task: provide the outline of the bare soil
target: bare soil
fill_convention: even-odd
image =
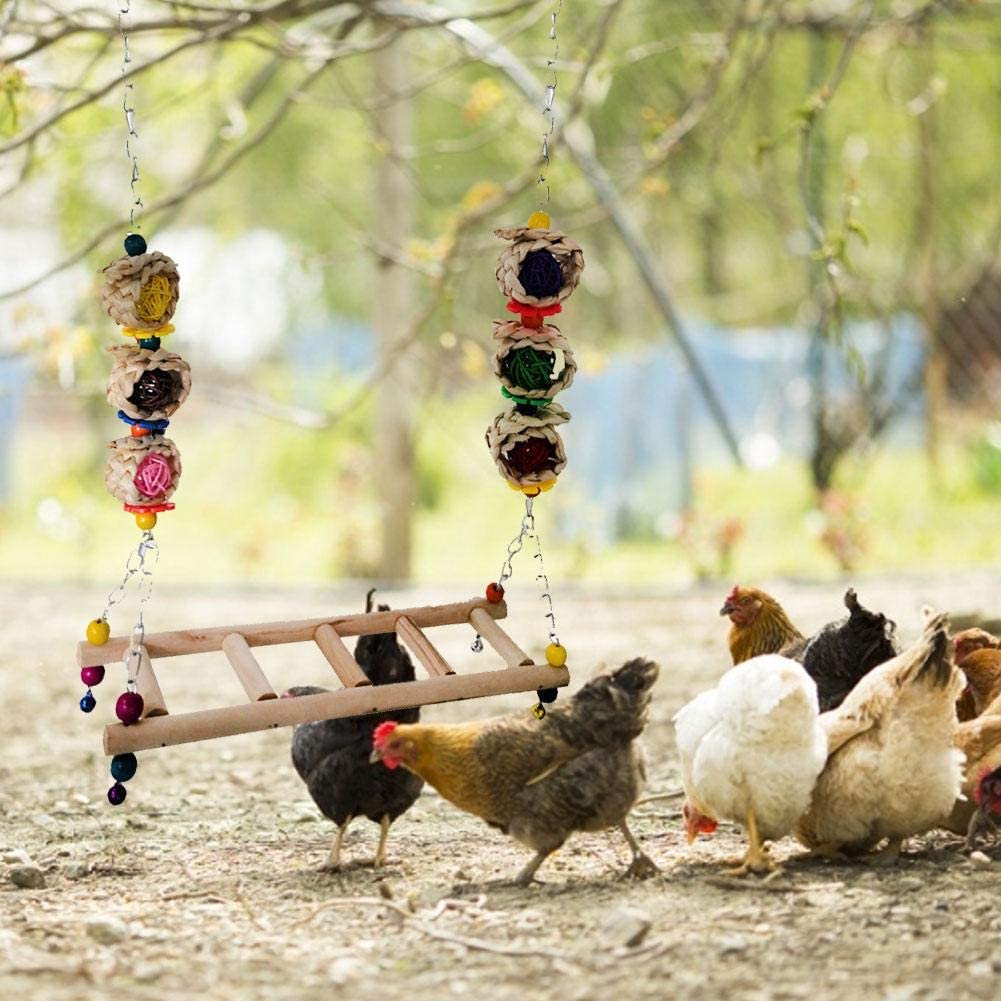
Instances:
[[[124,674],[118,667],[95,692],[100,704],[91,717],[81,714],[73,647],[85,622],[100,610],[101,593],[81,588],[0,587],[0,697],[4,732],[0,779],[0,971],[0,997],[50,1001],[363,998],[440,999],[454,997],[597,999],[700,996],[753,1001],[787,998],[927,1000],[997,997],[1001,962],[1001,852],[987,848],[988,860],[970,861],[948,834],[916,839],[899,865],[804,863],[791,840],[776,846],[786,871],[772,882],[723,878],[721,864],[743,846],[733,828],[688,849],[679,826],[679,798],[658,798],[637,808],[633,828],[663,874],[640,884],[620,878],[629,856],[618,834],[578,836],[540,870],[541,883],[525,890],[491,884],[512,876],[528,857],[523,849],[428,791],[391,831],[389,867],[370,867],[377,830],[359,821],[347,838],[345,871],[320,872],[333,835],[289,765],[287,729],[144,753],[125,806],[113,810],[104,799],[109,779],[99,740]],[[637,598],[561,596],[560,624],[577,682],[636,653],[655,657],[663,667],[646,741],[653,793],[672,793],[678,785],[670,715],[726,669],[725,623],[716,616],[725,587]],[[158,592],[150,629],[311,616],[359,608],[363,589],[329,592]],[[916,635],[923,601],[964,612],[1000,610],[998,587],[986,574],[946,578],[856,582],[864,602],[897,618],[905,640]],[[242,694],[224,660],[202,657],[163,663],[158,673],[173,711],[237,702]],[[775,582],[772,588],[804,630],[839,615],[841,587]],[[261,661],[275,686],[329,681],[329,668],[308,645],[262,650]],[[529,695],[429,708],[425,719],[454,721],[528,706]],[[532,651],[545,641],[538,604],[514,588],[511,631]],[[489,665],[468,650],[470,635],[459,629],[434,634],[459,671]],[[45,886],[23,889],[10,878],[27,863],[43,870]],[[389,595],[396,606],[464,597],[427,592]],[[123,614],[112,621],[117,633],[129,628]]]

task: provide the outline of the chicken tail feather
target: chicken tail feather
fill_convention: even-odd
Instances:
[[[900,683],[915,682],[924,683],[936,688],[948,686],[953,678],[953,666],[949,654],[948,615],[944,613],[935,613],[929,609],[925,611],[926,621],[923,634],[915,650],[916,656],[909,670],[901,675]]]
[[[574,696],[566,707],[549,713],[549,717],[563,739],[574,746],[607,747],[629,743],[641,733],[646,724],[652,689],[659,674],[659,665],[649,660],[637,657],[611,673],[602,675],[590,681]]]

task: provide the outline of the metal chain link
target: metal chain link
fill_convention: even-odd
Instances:
[[[135,108],[130,102],[134,97],[134,84],[128,80],[128,67],[132,60],[129,45],[129,39],[126,22],[131,15],[131,0],[122,0],[118,15],[118,23],[123,45],[123,59],[121,73],[123,85],[122,106],[127,128],[125,143],[126,155],[130,162],[130,187],[133,199],[130,209],[130,227],[141,228],[135,221],[136,210],[144,208],[143,202],[137,187],[140,177],[137,154],[133,140],[138,140],[138,134],[135,127]]]
[[[139,605],[136,623],[133,628],[131,642],[123,657],[129,690],[134,690],[140,664],[145,632],[144,611],[151,598],[154,575],[159,559],[159,549],[152,531],[145,531],[137,547],[129,556],[121,583],[110,592],[100,619],[107,620],[110,610],[125,598],[130,582],[137,577]]]
[[[552,55],[545,63],[552,74],[550,82],[546,84],[542,114],[548,126],[542,137],[540,174],[536,184],[545,187],[545,198],[539,197],[539,207],[548,206],[551,200],[551,188],[547,176],[551,159],[550,142],[556,131],[556,119],[554,105],[558,80],[557,65],[560,50],[557,35],[557,21],[563,5],[563,0],[558,0],[551,14],[549,37],[554,43]]]

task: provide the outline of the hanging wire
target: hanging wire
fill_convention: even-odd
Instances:
[[[558,646],[560,645],[557,631],[554,607],[549,579],[545,569],[541,541],[537,531],[535,530],[533,517],[532,535],[536,546],[534,557],[538,562],[536,578],[541,587],[541,597],[546,604],[548,610],[545,617],[549,621],[550,627],[549,634],[550,642]]]
[[[540,173],[536,184],[545,190],[545,198],[540,191],[539,204],[540,208],[549,206],[551,198],[551,190],[548,175],[551,159],[551,141],[556,131],[555,100],[558,80],[557,71],[557,63],[560,49],[557,33],[557,22],[563,6],[563,0],[558,0],[550,16],[549,39],[554,42],[552,55],[546,62],[547,69],[551,72],[551,77],[546,86],[542,114],[547,126],[542,136],[540,163]]]
[[[127,128],[125,143],[126,154],[130,164],[130,187],[132,198],[130,209],[130,228],[141,229],[141,224],[136,223],[136,211],[144,207],[138,188],[140,177],[136,148],[138,136],[135,126],[135,109],[132,103],[134,99],[134,85],[128,78],[128,68],[132,60],[129,45],[127,21],[131,16],[131,0],[122,0],[118,15],[118,23],[123,45],[123,57],[121,73],[123,85],[122,106]]]
[[[144,612],[151,598],[153,580],[159,557],[159,549],[152,531],[145,531],[137,547],[129,556],[121,583],[109,595],[100,619],[107,620],[111,609],[125,598],[130,583],[136,577],[139,600],[137,619],[134,625],[130,644],[123,657],[127,679],[127,687],[133,690],[141,661],[141,654],[145,635]]]

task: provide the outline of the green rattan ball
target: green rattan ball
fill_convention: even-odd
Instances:
[[[553,352],[535,350],[534,348],[526,347],[509,352],[502,361],[502,370],[513,385],[526,390],[543,390],[551,387],[556,358]]]

